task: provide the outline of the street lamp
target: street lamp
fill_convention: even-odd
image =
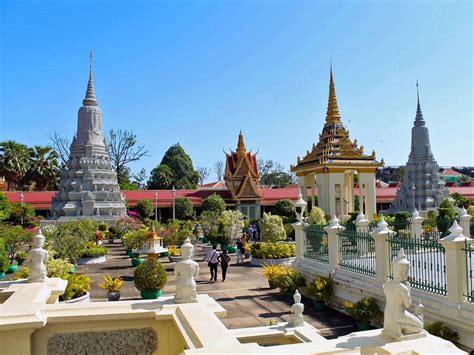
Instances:
[[[416,210],[415,199],[415,192],[416,188],[414,184],[413,184],[411,188],[412,192],[413,208],[415,210]]]
[[[21,223],[23,226],[23,216],[24,212],[23,209],[24,195],[22,190],[20,193],[20,198],[22,210],[21,219]]]
[[[172,204],[173,210],[173,221],[175,218],[175,202],[176,190],[174,186],[174,184],[172,190],[172,194],[173,202],[172,200],[173,206]]]
[[[303,214],[307,204],[307,202],[303,200],[301,192],[301,190],[299,190],[299,193],[297,201],[294,202],[295,211],[297,218],[300,223],[303,221]]]
[[[157,222],[157,205],[158,197],[158,193],[156,190],[154,194],[155,204],[155,222]]]

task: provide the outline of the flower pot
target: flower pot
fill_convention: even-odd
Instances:
[[[6,274],[14,274],[17,270],[17,265],[10,265],[8,269],[6,270]]]
[[[107,300],[110,301],[119,301],[121,295],[119,291],[117,292],[109,292],[111,291],[107,292]]]
[[[140,294],[142,298],[143,299],[155,299],[162,295],[162,290],[152,290],[154,291],[147,290],[143,290],[139,292],[141,293]]]
[[[5,272],[1,271],[0,274],[0,280],[4,278],[5,278]]]
[[[369,330],[370,328],[370,323],[368,322],[357,322],[359,321],[356,322],[358,330],[361,331]]]
[[[160,257],[165,257],[169,256],[169,252],[162,252],[161,254],[160,252]]]
[[[318,301],[313,301],[313,303],[315,310],[320,311],[324,310],[326,308],[326,304],[324,302]]]
[[[131,261],[132,266],[135,267],[136,267],[145,261],[145,259],[141,258],[132,258]]]
[[[68,300],[62,301],[59,302],[61,303],[90,303],[90,293],[88,292],[87,291],[84,295],[79,297]]]
[[[68,273],[71,274],[75,273],[77,269],[77,264],[74,264],[71,268]]]
[[[275,280],[269,279],[268,280],[268,281],[270,289],[275,289],[277,288],[277,284]]]
[[[175,256],[169,255],[168,257],[170,262],[178,262],[183,260],[183,257],[181,256]]]
[[[237,251],[237,247],[235,246],[225,246],[222,248],[226,250],[231,254],[236,253]]]
[[[133,253],[131,251],[129,256],[132,258],[136,258],[134,259],[139,258],[139,253]]]

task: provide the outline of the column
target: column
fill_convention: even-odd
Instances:
[[[421,238],[422,232],[422,223],[424,219],[424,218],[420,216],[418,211],[415,209],[410,220],[410,226],[412,238],[413,237]]]
[[[301,261],[304,257],[304,253],[306,241],[305,242],[306,236],[304,231],[304,227],[305,223],[303,222],[298,222],[300,221],[293,223],[292,226],[294,228],[295,232],[296,254],[296,258],[293,264],[297,264],[301,262]]]
[[[328,226],[324,227],[324,229],[327,233],[328,239],[328,248],[329,264],[332,272],[334,272],[338,267],[340,260],[340,239],[338,235],[338,231],[345,229],[339,223],[339,221],[335,215]]]
[[[375,242],[376,256],[376,277],[379,282],[385,283],[389,273],[389,265],[390,261],[389,244],[388,239],[394,232],[388,229],[388,224],[382,217],[378,224],[376,229],[370,233]]]
[[[465,301],[467,292],[467,269],[466,265],[467,261],[466,254],[464,248],[466,244],[471,242],[470,238],[463,235],[463,228],[459,226],[458,222],[455,220],[453,224],[449,230],[450,234],[439,241],[446,250],[446,269],[448,300],[457,304]]]
[[[377,211],[376,210],[376,194],[375,177],[375,173],[360,173],[360,180],[365,186],[365,214],[369,220],[372,220]]]
[[[462,227],[464,236],[470,237],[470,223],[472,216],[468,214],[465,208],[464,207],[461,209],[460,216],[460,226]]]
[[[335,183],[330,181],[329,184],[328,199],[329,197],[329,210],[325,210],[325,213],[328,215],[336,215],[336,198]]]

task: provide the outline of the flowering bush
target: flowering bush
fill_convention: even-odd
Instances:
[[[222,226],[222,232],[227,240],[230,242],[234,241],[241,236],[242,230],[244,226],[244,218],[243,214],[239,211],[235,210],[224,210],[220,216],[219,221]]]
[[[250,244],[250,252],[253,257],[260,259],[280,259],[294,257],[296,254],[295,248],[295,244],[291,243],[264,243],[254,243]]]
[[[117,223],[115,228],[119,235],[117,236],[121,237],[124,236],[127,232],[131,231],[135,231],[139,230],[141,225],[140,221],[135,218],[132,218],[124,216],[118,219]]]
[[[284,240],[286,239],[286,234],[281,217],[276,215],[272,215],[269,213],[264,213],[261,223],[262,231],[262,240],[266,242],[274,242]]]
[[[325,225],[326,221],[324,211],[320,208],[316,206],[313,206],[307,220],[309,224]]]

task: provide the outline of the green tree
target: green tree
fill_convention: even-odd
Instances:
[[[6,272],[10,265],[10,264],[7,251],[3,238],[0,238],[0,272]]]
[[[10,216],[8,220],[13,223],[16,224],[20,224],[23,219],[23,223],[24,222],[28,219],[35,216],[35,211],[31,205],[27,203],[12,203],[11,205],[11,209]]]
[[[30,151],[30,167],[26,176],[29,182],[35,182],[35,190],[40,191],[47,190],[45,189],[53,190],[57,189],[60,175],[59,163],[58,159],[59,157],[56,151],[51,146],[43,146],[35,145]]]
[[[201,208],[202,208],[202,211],[212,211],[217,213],[220,214],[226,209],[226,205],[224,199],[223,201],[222,197],[215,193],[212,194],[204,199],[203,200]]]
[[[199,173],[194,169],[192,161],[190,157],[179,144],[175,144],[168,149],[163,158],[158,169],[162,165],[166,166],[172,171],[170,184],[165,184],[165,180],[161,178],[161,184],[159,183],[156,187],[154,176],[154,170],[157,168],[153,169],[150,180],[149,188],[168,188],[173,185],[177,189],[196,189],[199,179]],[[164,176],[167,178],[169,177],[168,173]]]
[[[456,206],[460,207],[460,208],[464,207],[467,208],[470,206],[471,202],[471,201],[459,193],[455,192],[456,193],[452,193],[451,196],[455,201]]]
[[[259,181],[261,185],[269,187],[285,187],[291,183],[295,183],[296,179],[295,175],[290,172],[286,172],[284,166],[271,160],[258,159],[258,166],[260,174],[260,179]]]
[[[20,226],[15,226],[4,224],[0,226],[0,234],[4,241],[8,254],[10,265],[14,262],[16,254],[23,249],[26,245],[31,244],[33,239],[33,235],[31,232],[24,229]]]
[[[147,199],[143,199],[137,201],[135,209],[142,219],[150,218],[154,213],[154,207],[151,201]]]
[[[9,218],[11,213],[12,207],[7,198],[3,192],[0,192],[0,222]]]
[[[293,204],[290,200],[286,199],[282,199],[277,202],[274,207],[272,213],[275,215],[283,216],[286,217],[291,218],[295,216],[294,208]]]
[[[169,189],[172,187],[173,179],[173,171],[166,165],[161,164],[152,170],[150,178],[148,182],[148,189]]]
[[[30,151],[26,145],[20,144],[14,141],[4,141],[0,143],[1,152],[2,156],[0,158],[0,175],[5,177],[7,184],[7,190],[13,190],[18,188],[22,189],[23,187],[24,180],[30,168]]]
[[[326,221],[324,211],[320,208],[316,206],[312,207],[311,211],[308,216],[308,223],[313,224],[322,225],[326,224]]]
[[[280,216],[264,213],[261,221],[262,233],[262,240],[265,242],[270,242],[274,243],[278,241],[285,240],[286,238],[286,233],[283,224],[282,219]]]
[[[179,197],[175,199],[175,214],[177,219],[180,219],[192,217],[193,213],[193,206],[191,200],[185,197]]]

